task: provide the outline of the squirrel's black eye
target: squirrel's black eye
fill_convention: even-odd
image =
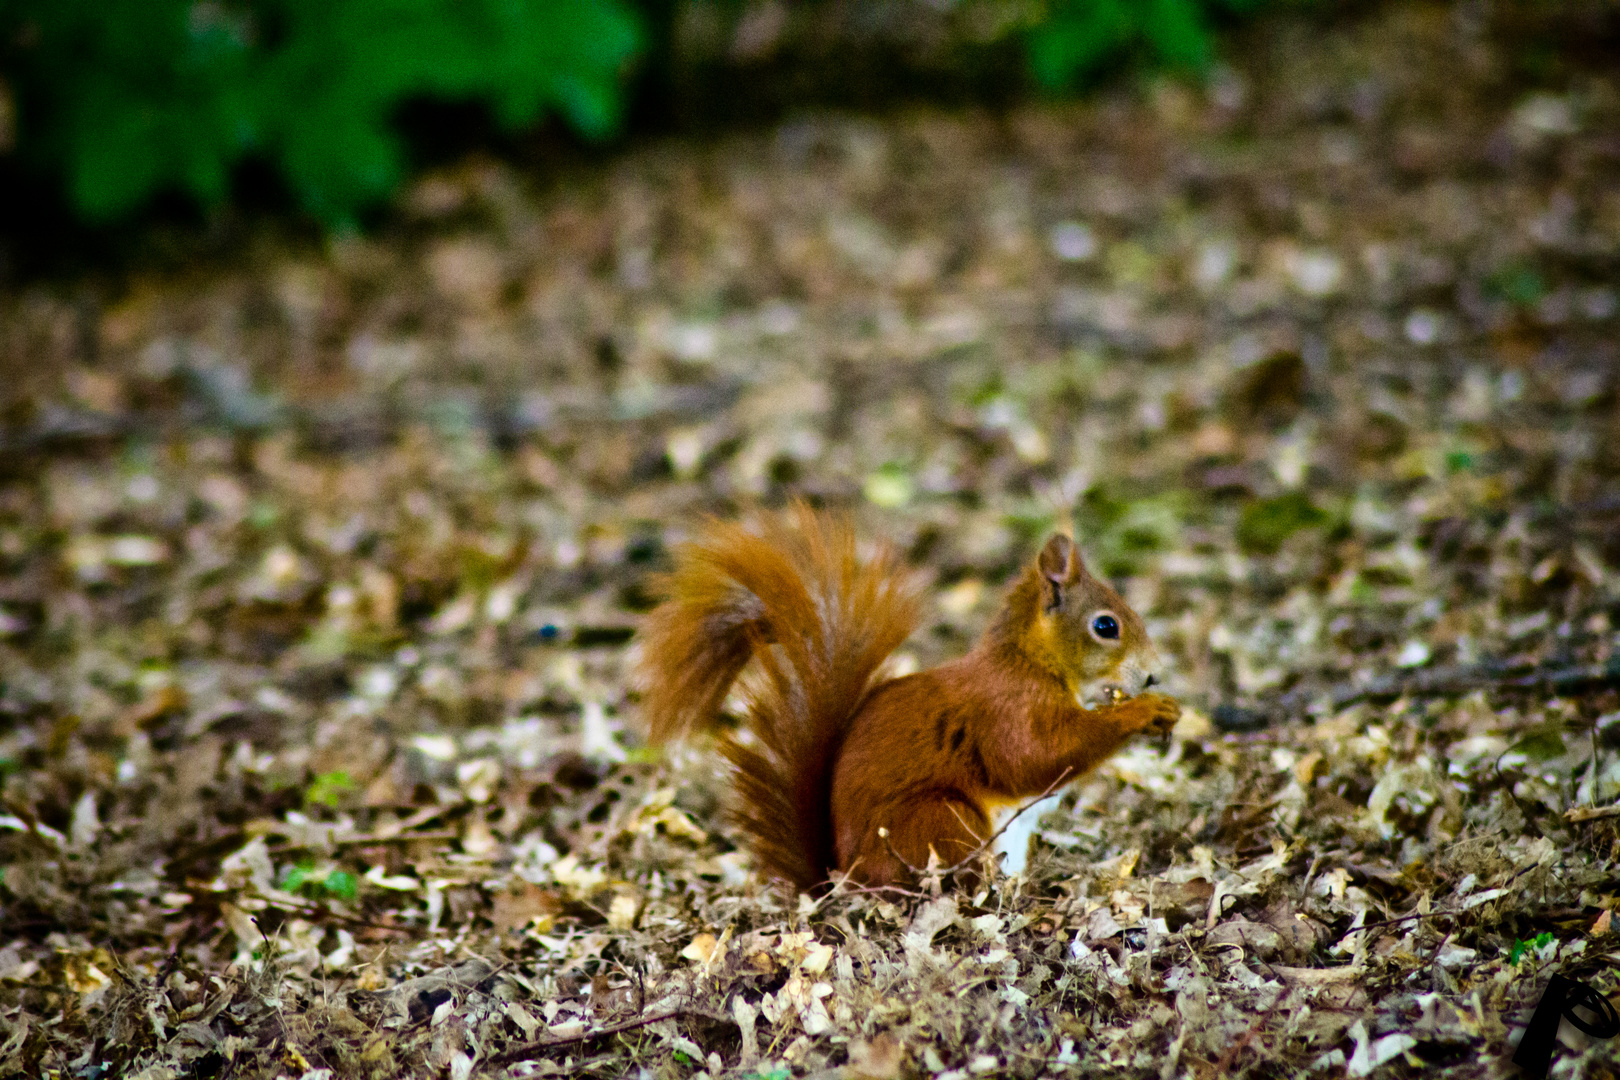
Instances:
[[[1120,632],[1120,626],[1114,615],[1102,614],[1095,617],[1092,622],[1092,631],[1098,637],[1104,639],[1118,639]]]

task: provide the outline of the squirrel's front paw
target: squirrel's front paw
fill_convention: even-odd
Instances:
[[[1146,693],[1129,700],[1128,705],[1139,712],[1137,730],[1161,736],[1168,735],[1180,717],[1181,707],[1178,702],[1171,698],[1157,693]]]

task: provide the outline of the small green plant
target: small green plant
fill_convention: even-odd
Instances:
[[[414,97],[487,102],[502,125],[519,127],[554,109],[585,136],[601,138],[615,131],[623,108],[622,74],[640,46],[639,21],[623,0],[0,0],[0,55],[19,102],[19,151],[40,168],[64,174],[72,203],[89,220],[108,220],[126,213],[162,190],[179,190],[208,205],[226,197],[233,168],[248,156],[273,162],[305,209],[337,225],[393,190],[404,173],[403,149],[390,123],[395,108]]]
[[[283,872],[280,888],[288,893],[300,893],[317,898],[328,897],[343,900],[352,900],[357,896],[358,882],[356,876],[344,870],[317,867],[313,860],[302,860]]]
[[[866,478],[863,488],[864,496],[875,505],[885,508],[895,508],[908,504],[915,495],[915,484],[910,472],[903,464],[892,462],[882,466]]]
[[[1262,0],[1054,0],[1028,36],[1028,57],[1034,77],[1046,90],[1068,91],[1108,63],[1143,51],[1158,65],[1182,71],[1203,72],[1210,66],[1214,54],[1211,27],[1212,16],[1222,12],[1241,15],[1254,9]]]
[[[350,775],[345,771],[340,770],[320,774],[315,777],[305,791],[305,802],[332,807],[336,806],[358,790]]]
[[[1508,963],[1511,967],[1518,964],[1527,952],[1532,953],[1537,951],[1556,940],[1551,933],[1544,932],[1528,940],[1515,940],[1510,952]]]

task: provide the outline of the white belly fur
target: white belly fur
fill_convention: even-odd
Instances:
[[[1038,828],[1040,820],[1045,814],[1057,808],[1062,798],[1060,793],[1051,795],[1033,804],[999,835],[994,846],[994,851],[1004,856],[1001,863],[1002,872],[1009,875],[1023,874],[1027,863],[1029,844]],[[1018,805],[1008,805],[995,810],[991,826],[998,831],[1018,810]]]

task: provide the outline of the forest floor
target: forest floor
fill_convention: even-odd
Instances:
[[[482,158],[427,174],[377,233],[317,245],[268,236],[196,271],[134,271],[105,302],[68,280],[0,297],[8,369],[0,514],[0,1076],[169,1077],[842,1076],[1512,1076],[1509,1045],[1555,971],[1616,992],[1620,760],[1620,79],[1587,71],[1535,88],[1463,5],[1393,5],[1332,29],[1283,21],[1204,90],[1141,82],[1076,105],[798,117],[767,132],[649,144],[542,181]],[[935,881],[914,893],[789,896],[761,881],[725,823],[722,772],[703,746],[664,752],[639,745],[629,667],[651,575],[701,514],[740,515],[798,493],[854,513],[861,534],[898,543],[927,587],[927,618],[896,662],[927,666],[965,651],[1013,570],[1071,513],[1083,549],[1146,619],[1188,713],[1168,746],[1133,746],[1068,791],[1035,831],[1026,869],[972,895]],[[1564,1027],[1552,1076],[1616,1075],[1620,1047]]]

